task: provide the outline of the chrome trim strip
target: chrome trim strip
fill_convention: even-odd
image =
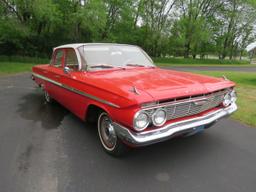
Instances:
[[[215,122],[220,119],[229,115],[237,110],[237,106],[234,102],[229,107],[217,110],[213,112],[211,112],[203,116],[193,118],[173,123],[170,123],[166,125],[161,128],[157,128],[149,131],[135,132],[130,129],[123,126],[119,124],[114,122],[113,125],[118,136],[120,138],[126,142],[127,142],[135,146],[143,146],[148,145],[159,142],[169,139],[173,137],[178,133],[194,131],[194,127],[195,128],[202,125],[208,125]]]
[[[45,80],[54,84],[61,87],[73,92],[89,98],[100,102],[116,108],[120,108],[121,107],[117,105],[105,100],[99,98],[84,92],[82,92],[78,90],[66,85],[50,79],[41,75],[34,73],[32,73],[32,75],[41,79]]]

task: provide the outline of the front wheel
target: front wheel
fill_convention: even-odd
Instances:
[[[98,134],[102,145],[105,151],[109,154],[115,156],[120,156],[124,154],[127,150],[128,148],[117,136],[115,132],[115,130],[113,126],[112,121],[109,116],[106,112],[101,112],[98,118]]]

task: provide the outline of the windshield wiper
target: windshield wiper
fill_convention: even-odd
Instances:
[[[125,70],[125,68],[121,66],[114,66],[110,64],[98,64],[90,66],[90,68],[107,68],[105,69],[110,68],[117,68]]]
[[[126,66],[130,66],[141,67],[147,67],[144,65],[138,64],[134,64],[130,63],[132,64],[126,64]]]
[[[90,66],[90,68],[113,68],[115,67],[109,64],[98,64]]]

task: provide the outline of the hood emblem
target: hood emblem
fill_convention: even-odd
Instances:
[[[222,78],[226,81],[230,80],[224,75],[222,75]]]
[[[139,93],[136,87],[135,86],[131,86],[133,87],[128,91],[135,93],[133,94],[139,95]]]

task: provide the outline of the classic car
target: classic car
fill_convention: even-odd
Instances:
[[[54,100],[61,104],[77,116],[84,121],[95,122],[97,125],[99,140],[107,153],[118,156],[124,153],[128,148],[144,146],[163,141],[180,136],[188,136],[196,134],[208,128],[221,118],[228,116],[232,113],[237,110],[236,99],[236,93],[234,89],[235,84],[225,77],[221,77],[217,78],[185,72],[163,69],[155,66],[152,60],[140,47],[132,45],[103,43],[86,43],[82,44],[70,44],[57,47],[53,49],[53,54],[50,64],[38,65],[34,66],[32,70],[32,79],[42,88],[46,102],[50,103]]]

